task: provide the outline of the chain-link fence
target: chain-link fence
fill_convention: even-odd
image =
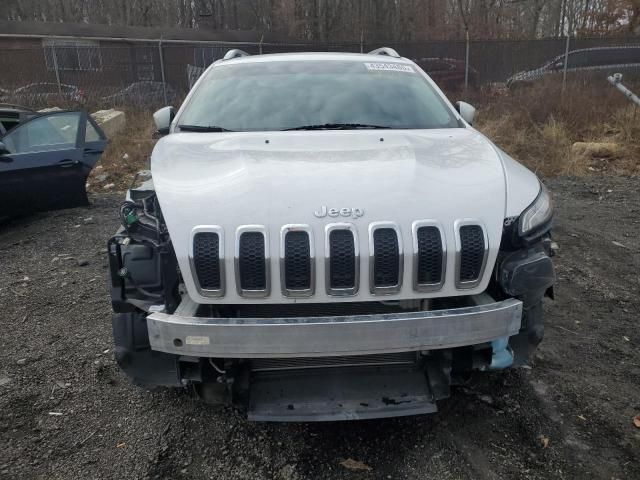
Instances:
[[[67,106],[82,104],[94,107],[133,106],[147,108],[178,103],[205,68],[233,48],[239,48],[251,54],[310,51],[353,52],[367,52],[382,45],[366,43],[316,44],[290,43],[245,43],[161,41],[145,41],[28,39],[21,44],[18,38],[4,44],[5,39],[0,39],[0,101],[40,108],[55,105]],[[608,74],[616,72],[640,72],[640,38],[636,37],[590,38],[472,41],[441,41],[385,45],[396,49],[401,55],[417,62],[435,81],[448,90],[479,87],[487,84],[529,82],[548,74],[560,78],[577,74],[583,75],[597,73],[604,83]]]

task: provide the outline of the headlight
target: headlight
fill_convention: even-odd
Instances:
[[[535,201],[520,215],[519,224],[519,236],[525,236],[538,229],[547,225],[553,217],[553,204],[551,196],[546,187],[541,183],[541,189]]]

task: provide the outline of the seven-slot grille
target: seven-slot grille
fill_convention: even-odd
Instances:
[[[328,295],[355,295],[358,291],[360,274],[357,230],[353,224],[332,224],[325,229],[325,282]],[[404,260],[402,248],[403,243],[400,228],[387,221],[369,226],[369,286],[372,294],[391,294],[399,291],[402,283]],[[313,296],[315,280],[313,232],[309,226],[283,226],[281,239],[280,260],[281,287],[284,296]],[[247,226],[239,228],[236,236],[235,275],[237,291],[242,296],[267,296],[270,292],[269,252],[266,227]],[[441,289],[445,281],[446,250],[443,231],[434,221],[414,222],[412,231],[413,249],[413,286],[415,291],[435,291]],[[213,231],[196,231],[193,235],[191,263],[201,294],[205,296],[221,296],[224,292],[225,277],[223,267],[224,250],[220,227],[204,227]],[[455,283],[458,288],[472,288],[480,282],[485,265],[488,248],[486,233],[481,225],[466,221],[456,229],[457,242],[456,273]]]

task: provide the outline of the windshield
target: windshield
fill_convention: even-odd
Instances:
[[[329,128],[368,128],[425,129],[459,127],[458,122],[443,100],[414,66],[387,62],[321,61],[280,61],[223,65],[212,68],[193,94],[179,120],[179,124],[196,131],[268,131],[325,126]]]

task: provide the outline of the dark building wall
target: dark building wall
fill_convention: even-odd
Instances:
[[[30,83],[37,81],[55,81],[55,72],[50,72],[47,68],[44,56],[44,52],[40,39],[26,39],[0,38],[0,88],[11,89]]]
[[[106,40],[88,41],[78,39],[80,46],[74,47],[72,41],[66,40],[69,46],[56,46],[58,72],[61,83],[75,85],[92,94],[106,94],[137,81],[162,81],[162,67],[158,42],[131,42]],[[11,90],[30,83],[57,81],[49,40],[26,38],[0,38],[0,87]],[[187,65],[205,67],[223,56],[230,47],[199,44],[176,44],[164,43],[162,47],[165,77],[165,81],[179,92],[185,93],[188,88]],[[65,57],[77,57],[82,57],[78,64],[65,64]]]

